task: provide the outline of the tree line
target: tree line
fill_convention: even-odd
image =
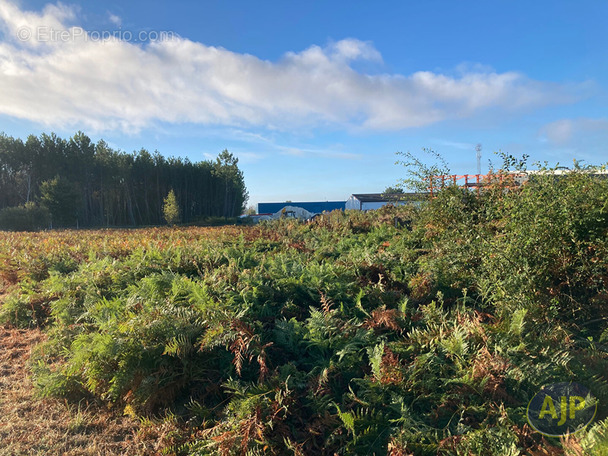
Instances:
[[[163,205],[166,197],[172,189],[178,204],[182,222],[193,222],[208,217],[234,217],[243,213],[248,196],[242,172],[238,167],[238,159],[226,150],[222,151],[214,161],[191,162],[188,158],[164,157],[157,151],[151,153],[145,149],[130,153],[113,149],[103,140],[94,143],[85,133],[79,132],[67,140],[54,134],[30,135],[25,141],[0,133],[0,226],[16,229],[32,223],[43,229],[45,224],[55,227],[79,226],[84,227],[155,225],[164,223]]]

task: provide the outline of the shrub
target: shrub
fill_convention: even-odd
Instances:
[[[0,211],[0,229],[14,231],[33,231],[48,228],[50,221],[50,213],[46,208],[38,206],[31,202],[22,206],[5,208]]]
[[[164,200],[163,207],[163,214],[164,218],[169,225],[172,226],[179,222],[181,217],[180,214],[180,208],[178,204],[176,196],[173,190],[170,190],[167,196]]]
[[[0,312],[5,321],[24,326],[35,320],[47,322],[48,342],[38,351],[35,375],[38,384],[47,395],[92,396],[144,417],[171,412],[187,421],[184,446],[166,452],[197,454],[542,454],[548,443],[526,425],[525,412],[529,400],[546,384],[572,380],[588,386],[599,401],[598,420],[608,414],[608,357],[604,345],[608,332],[606,306],[608,267],[607,183],[577,172],[557,181],[538,179],[515,191],[496,185],[479,194],[449,187],[419,208],[386,208],[372,213],[342,212],[326,214],[309,223],[283,219],[251,227],[193,228],[38,234],[0,233],[0,269],[16,288]],[[604,421],[562,443],[552,440],[551,449],[600,449],[607,428]],[[396,216],[409,220],[408,227],[393,223]]]

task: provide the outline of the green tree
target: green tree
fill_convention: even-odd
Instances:
[[[403,165],[406,169],[406,177],[400,180],[397,186],[403,188],[407,188],[419,192],[426,191],[429,186],[430,178],[435,176],[450,175],[450,169],[448,164],[442,156],[437,152],[427,148],[423,148],[422,151],[433,163],[429,165],[426,161],[416,156],[409,152],[395,152],[404,158],[400,160],[397,160],[395,164]]]
[[[218,156],[214,165],[214,174],[223,181],[223,202],[222,206],[223,210],[222,216],[227,217],[233,217],[242,214],[245,209],[245,206],[248,199],[248,192],[247,192],[242,171],[238,167],[238,158],[234,157],[228,150],[224,150]]]
[[[248,196],[237,159],[227,151],[222,151],[217,160],[192,163],[187,159],[172,157],[165,158],[157,151],[150,153],[144,149],[131,153],[115,150],[102,140],[95,144],[81,131],[67,141],[54,134],[30,135],[26,141],[0,133],[0,209],[20,207],[29,202],[39,203],[53,212],[53,225],[68,226],[77,223],[81,226],[132,226],[164,223],[163,205],[165,197],[171,188],[179,198],[180,222],[190,222],[208,217],[232,217],[240,215],[245,209]],[[70,195],[75,188],[77,192],[73,201],[61,196],[64,189]],[[44,196],[41,184],[48,180]],[[62,181],[53,182],[58,175]],[[57,186],[68,186],[61,191]],[[78,200],[79,208],[73,207]]]
[[[389,186],[384,190],[383,194],[389,195],[402,194],[404,193],[404,191],[402,187],[396,186]]]
[[[164,200],[163,211],[164,217],[168,224],[172,226],[179,222],[180,218],[180,211],[176,196],[173,190],[170,190],[167,196]]]
[[[78,224],[78,217],[82,202],[81,193],[75,184],[59,176],[53,179],[42,182],[40,189],[42,194],[40,199],[42,206],[47,208],[51,215],[52,224],[59,226],[68,226]]]

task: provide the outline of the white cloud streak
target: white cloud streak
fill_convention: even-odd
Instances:
[[[112,13],[108,12],[108,18],[111,23],[117,26],[121,26],[122,24],[122,20],[119,16]]]
[[[347,160],[359,160],[363,158],[361,154],[338,151],[330,149],[300,148],[298,147],[276,146],[282,155],[288,155],[300,157],[313,157],[318,158],[320,157],[325,158]]]
[[[601,138],[605,141],[608,137],[608,118],[577,118],[575,119],[561,119],[548,124],[541,128],[539,135],[541,140],[549,142],[554,145],[561,146],[571,145],[575,143],[582,144],[591,137]]]
[[[273,62],[176,37],[174,40],[139,43],[113,38],[107,41],[94,40],[74,25],[78,20],[77,11],[62,4],[49,5],[40,12],[23,11],[8,0],[0,0],[0,27],[4,32],[4,38],[0,43],[0,113],[54,127],[87,127],[97,131],[118,130],[133,132],[162,122],[228,126],[240,128],[260,127],[283,130],[321,126],[370,130],[397,130],[423,126],[447,119],[473,116],[488,109],[517,110],[573,101],[566,89],[557,85],[531,80],[516,72],[499,73],[479,70],[455,77],[423,71],[409,75],[391,74],[370,75],[355,70],[352,64],[360,60],[382,64],[382,57],[372,44],[354,39],[345,39],[323,47],[313,46],[300,52],[287,52],[280,61]],[[65,31],[71,39],[37,40],[41,28],[48,30]],[[22,41],[24,30],[32,32],[31,39]]]
[[[543,136],[552,143],[561,145],[566,144],[572,139],[573,134],[574,122],[568,119],[563,119],[550,123],[543,127],[542,132]]]
[[[461,150],[466,150],[470,151],[475,149],[476,144],[472,143],[467,143],[456,141],[440,139],[437,139],[433,141],[443,146],[445,146]]]

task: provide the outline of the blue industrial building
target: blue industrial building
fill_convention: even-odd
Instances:
[[[332,211],[337,209],[344,210],[346,201],[326,201],[324,202],[286,202],[264,203],[258,203],[257,214],[264,214],[275,213],[287,206],[293,206],[302,208],[311,213],[321,213],[325,211]]]

